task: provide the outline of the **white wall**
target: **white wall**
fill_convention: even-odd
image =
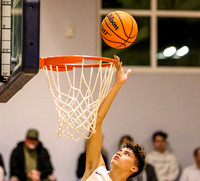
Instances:
[[[148,150],[152,150],[150,139],[153,132],[159,129],[164,130],[169,133],[170,144],[183,167],[193,162],[192,156],[192,152],[195,147],[200,146],[199,140],[200,140],[199,130],[200,124],[200,113],[199,109],[200,105],[200,75],[184,74],[162,74],[132,73],[128,81],[120,91],[113,104],[106,118],[103,126],[105,138],[104,145],[110,156],[117,150],[118,141],[121,135],[129,133],[140,143],[144,144]],[[41,136],[41,140],[50,152],[55,170],[55,174],[59,181],[75,181],[75,171],[78,154],[83,151],[84,145],[84,140],[76,143],[72,141],[56,137],[55,132],[58,126],[56,110],[51,98],[43,72],[41,72],[35,77],[19,92],[6,104],[0,104],[0,129],[1,135],[0,146],[0,151],[3,155],[6,166],[8,168],[10,154],[16,143],[24,138],[26,130],[31,127],[39,129]],[[87,0],[75,0],[71,1],[61,0],[41,0],[41,56],[49,56],[61,54],[81,54],[96,55],[96,6],[95,1]],[[75,37],[71,39],[64,38],[64,27],[69,24],[75,25]]]
[[[46,0],[41,0],[41,39],[40,37],[41,43],[41,56],[60,55],[95,55],[96,36],[96,1],[84,0],[85,1],[77,0]],[[74,26],[75,30],[75,37],[70,39],[65,38],[65,27],[69,25]]]

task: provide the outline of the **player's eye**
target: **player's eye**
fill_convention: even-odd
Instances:
[[[129,152],[125,152],[125,156],[126,155],[130,156],[130,153]]]

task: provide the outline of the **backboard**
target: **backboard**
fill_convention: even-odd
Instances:
[[[1,19],[0,23],[1,27],[0,38],[1,42],[0,43],[1,50],[0,63],[0,102],[6,102],[16,93],[33,77],[38,73],[39,67],[39,36],[40,14],[40,0],[1,0]]]

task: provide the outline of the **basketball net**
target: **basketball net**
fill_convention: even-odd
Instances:
[[[57,66],[52,67],[52,65],[44,66],[42,67],[54,102],[55,103],[59,119],[59,127],[56,133],[58,137],[63,136],[68,139],[70,138],[76,141],[80,140],[83,137],[88,139],[95,133],[96,121],[99,107],[105,97],[109,91],[115,68],[114,63],[111,63],[110,66],[102,67],[102,60],[99,61],[99,67],[94,69],[93,67],[87,69],[89,72],[89,74],[85,75],[86,68],[84,68],[84,57],[82,63],[82,67],[80,68],[73,67],[71,71],[68,70],[68,65],[65,65],[65,90],[61,90],[63,86],[61,82],[59,67]],[[76,76],[80,76],[77,79]],[[79,71],[79,74],[76,72]],[[89,75],[89,78],[86,77]]]

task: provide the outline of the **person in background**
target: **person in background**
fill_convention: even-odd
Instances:
[[[27,132],[26,136],[24,141],[18,143],[16,148],[12,151],[10,161],[10,181],[43,181],[50,180],[52,175],[53,169],[47,149],[43,147],[42,143],[39,140],[39,132],[35,129],[29,129]],[[50,176],[49,178],[47,177]]]
[[[193,153],[194,158],[195,162],[196,163],[192,165],[185,168],[182,173],[180,180],[181,181],[200,181],[200,147],[199,147],[195,149]]]
[[[127,141],[134,142],[133,138],[129,135],[123,135],[120,139],[119,141],[118,148],[119,149],[123,148],[123,146]]]
[[[167,149],[167,139],[168,135],[165,133],[161,131],[157,131],[159,132],[155,132],[152,137],[152,140],[155,150],[147,154],[146,161],[147,163],[152,165],[155,169],[156,174],[158,181],[172,181],[176,180],[179,175],[180,169],[178,162],[174,154],[170,153]]]
[[[3,181],[6,174],[6,173],[3,160],[1,153],[0,156],[0,181]]]

